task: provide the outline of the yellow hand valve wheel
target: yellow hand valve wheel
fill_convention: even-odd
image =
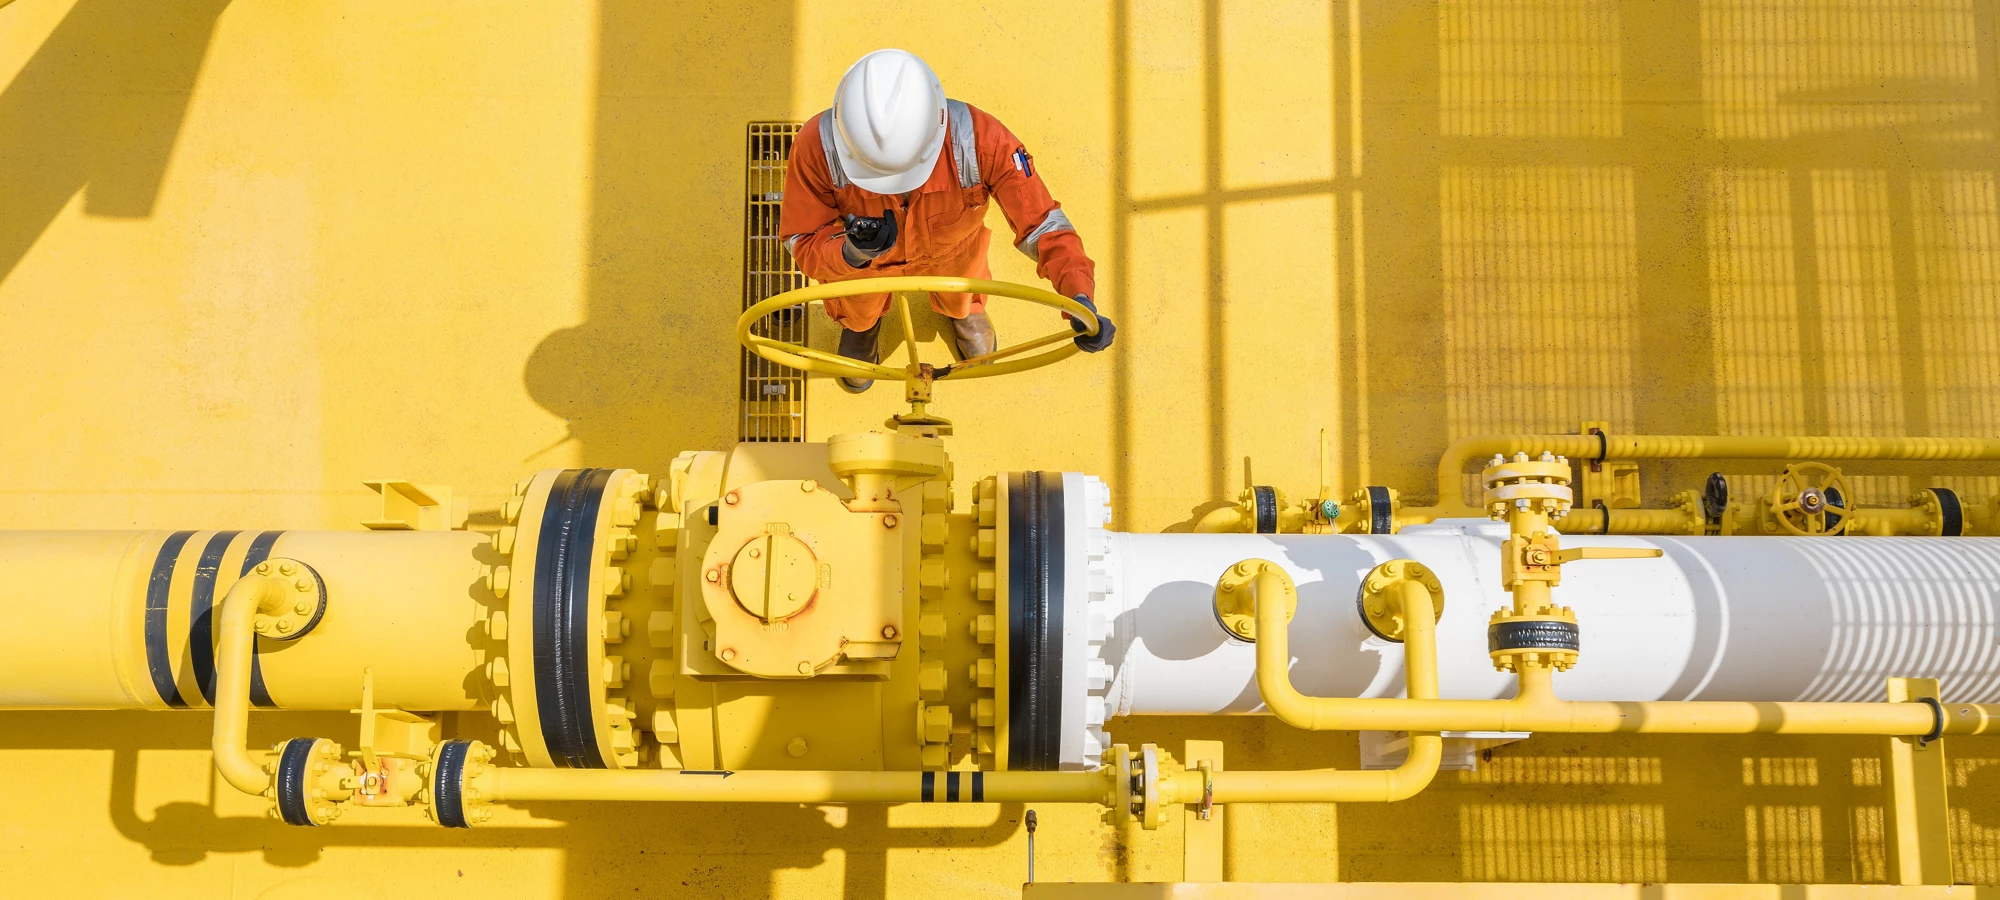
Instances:
[[[1846,508],[1853,496],[1839,470],[1821,463],[1804,462],[1787,465],[1779,477],[1768,500],[1770,512],[1777,525],[1790,534],[1802,536],[1844,534],[1851,514]]]
[[[810,347],[782,342],[752,332],[756,323],[775,312],[814,301],[870,293],[899,292],[942,292],[973,293],[1017,299],[1059,310],[1088,325],[1082,335],[1095,336],[1100,326],[1096,315],[1074,299],[1043,289],[1014,283],[946,276],[898,276],[824,283],[782,293],[746,309],[736,322],[737,341],[766,360],[811,373],[844,378],[916,382],[991,377],[1047,366],[1077,353],[1074,340],[1080,334],[1069,328],[942,367],[931,368],[918,362],[907,301],[898,295],[896,301],[904,326],[910,364],[902,368],[846,358]],[[1043,353],[1031,352],[1054,346]]]

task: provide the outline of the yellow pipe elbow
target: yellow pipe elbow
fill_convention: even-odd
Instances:
[[[1241,533],[1250,530],[1245,527],[1246,518],[1242,509],[1234,504],[1217,508],[1202,516],[1197,522],[1194,528],[1195,533]]]
[[[283,610],[289,598],[285,592],[288,581],[254,573],[237,581],[222,599],[216,665],[217,682],[211,747],[216,769],[229,784],[247,794],[262,794],[272,784],[272,776],[246,751],[250,674],[257,614],[274,614]]]

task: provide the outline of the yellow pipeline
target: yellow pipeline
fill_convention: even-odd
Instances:
[[[216,662],[217,683],[212,745],[215,767],[231,785],[248,794],[260,794],[271,786],[272,776],[246,752],[248,714],[250,705],[249,684],[256,615],[281,613],[290,601],[289,580],[252,573],[235,582],[221,601],[220,638]]]
[[[1524,731],[1558,733],[1685,733],[1726,734],[1759,733],[1921,736],[1938,729],[1942,734],[1979,734],[2000,729],[2000,704],[1946,704],[1941,729],[1931,706],[1920,703],[1840,703],[1685,701],[1644,702],[1562,701],[1555,696],[1549,669],[1524,666],[1518,697],[1507,700],[1378,699],[1306,697],[1289,683],[1288,623],[1281,604],[1257,604],[1256,679],[1265,704],[1281,719],[1299,728],[1399,731]],[[1273,566],[1260,579],[1260,595],[1273,583],[1264,578],[1290,578]]]
[[[1412,797],[1431,783],[1441,762],[1442,740],[1434,728],[1411,734],[1407,758],[1392,771],[1361,771],[1217,772],[1213,774],[1214,802],[1392,802]],[[1247,560],[1237,565],[1256,568],[1250,583],[1258,621],[1257,678],[1267,704],[1286,722],[1309,730],[1350,730],[1363,727],[1333,716],[1302,721],[1279,709],[1298,711],[1305,698],[1290,685],[1287,638],[1289,603],[1261,601],[1266,597],[1287,597],[1296,590],[1287,574],[1276,564],[1262,560]],[[1390,562],[1374,570],[1386,574],[1394,599],[1401,601],[1405,627],[1406,657],[1406,691],[1411,698],[1436,699],[1438,688],[1435,641],[1436,604],[1426,586],[1404,575]],[[1183,803],[1199,798],[1199,772],[1186,772],[1177,779],[1175,794]]]
[[[1436,517],[1477,511],[1460,501],[1459,478],[1471,463],[1499,454],[1550,452],[1578,459],[1642,460],[1653,459],[1881,460],[2000,460],[2000,440],[1965,438],[1757,437],[1721,436],[1476,435],[1455,440],[1440,459],[1437,471],[1438,500],[1435,508],[1408,512]],[[1572,523],[1571,530],[1585,531]]]
[[[467,788],[486,800],[663,801],[791,803],[914,802],[1078,802],[1108,805],[1113,788],[1109,768],[1078,772],[755,771],[587,770],[524,768],[494,768],[468,781]]]

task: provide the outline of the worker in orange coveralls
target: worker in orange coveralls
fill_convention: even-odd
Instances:
[[[1094,312],[1094,263],[1021,142],[994,117],[965,103],[946,99],[932,70],[914,54],[892,49],[868,53],[842,76],[833,108],[806,122],[792,145],[780,223],[786,245],[806,275],[822,282],[903,275],[933,275],[990,279],[985,211],[996,198],[1015,235],[1015,248],[1036,261],[1038,274]],[[879,363],[877,339],[891,296],[878,293],[826,300],[827,313],[843,326],[838,353],[852,359]],[[952,321],[956,351],[963,360],[993,351],[998,342],[981,294],[931,293],[932,308]],[[1101,314],[1099,334],[1086,338],[1084,322],[1071,320],[1077,346],[1098,352],[1112,344],[1116,326]],[[842,387],[857,394],[872,385],[869,380],[841,378]]]

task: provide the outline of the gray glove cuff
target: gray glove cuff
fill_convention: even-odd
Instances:
[[[880,255],[880,251],[872,252],[860,250],[854,247],[851,241],[843,241],[842,250],[843,260],[852,268],[864,268],[875,258]]]

